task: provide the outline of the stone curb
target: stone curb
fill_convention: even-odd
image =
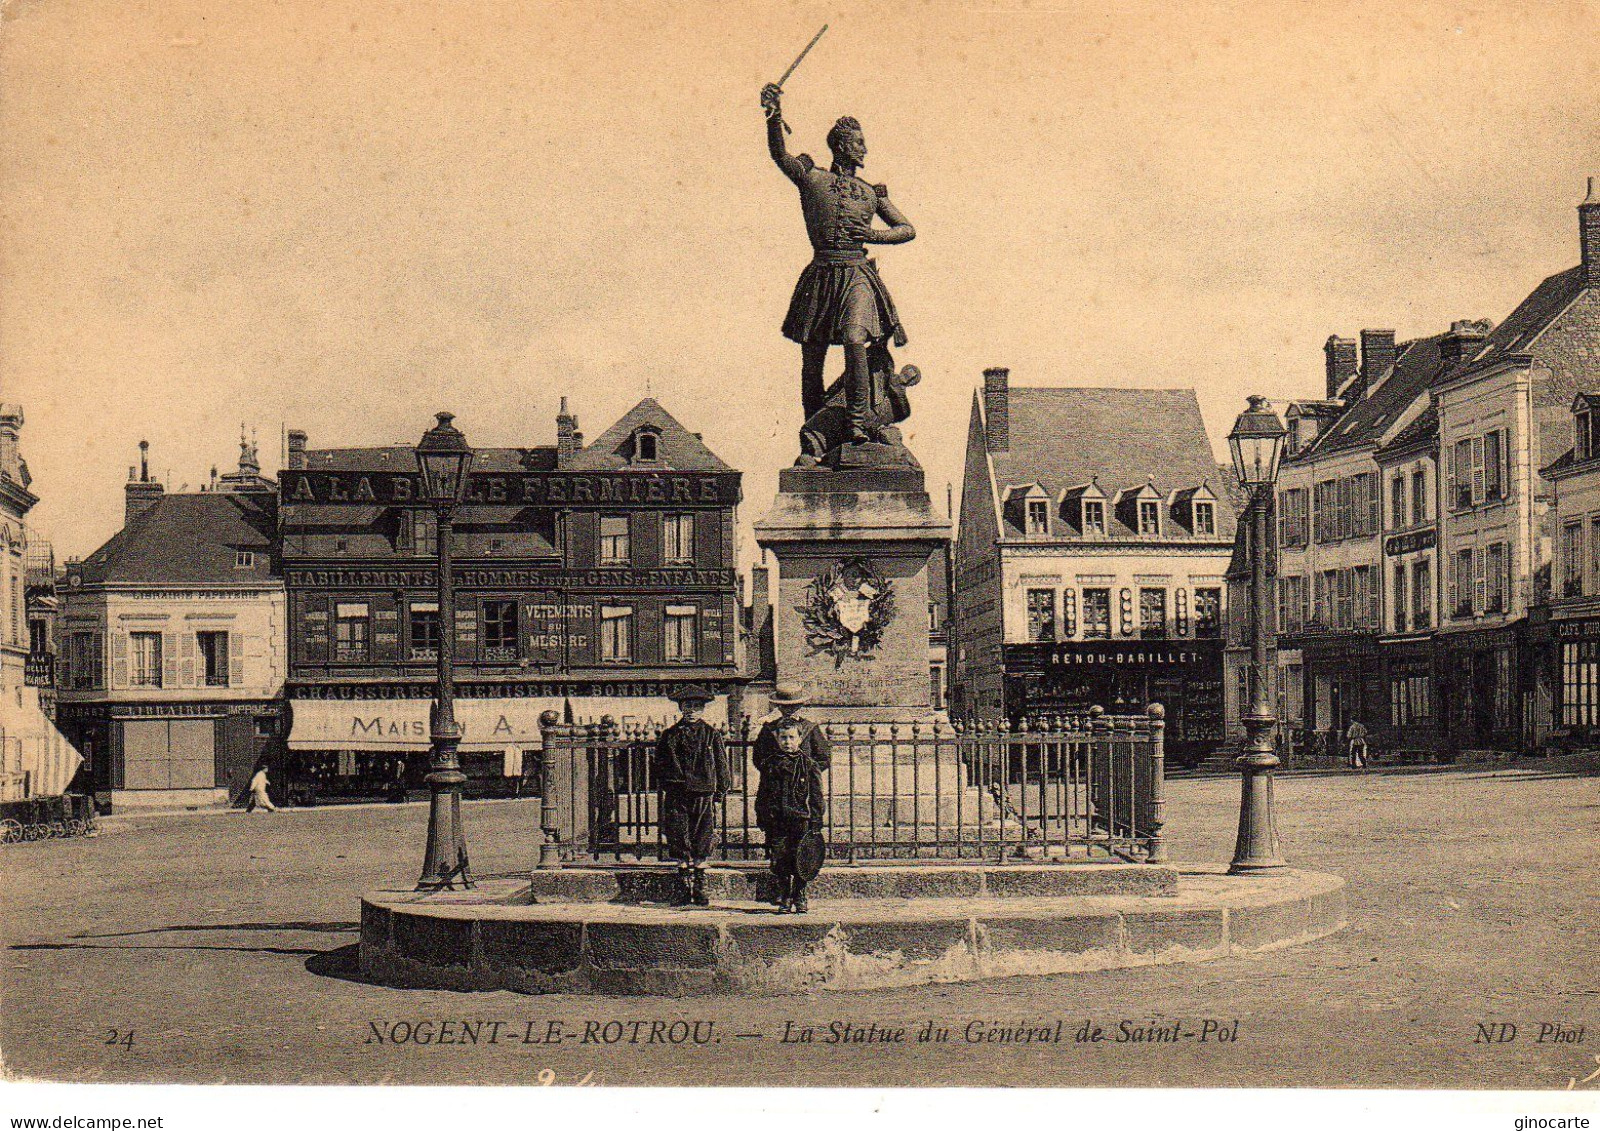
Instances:
[[[397,892],[371,892],[362,902],[360,970],[371,981],[401,987],[553,993],[674,996],[787,993],[882,988],[1013,976],[1073,973],[1180,962],[1196,962],[1268,951],[1318,939],[1346,926],[1344,880],[1334,875],[1294,870],[1269,877],[1186,876],[1176,897],[1100,896],[1012,899],[839,900],[817,905],[804,916],[780,916],[744,906],[687,912],[616,904],[535,905],[508,901],[512,893],[460,893],[450,899]]]

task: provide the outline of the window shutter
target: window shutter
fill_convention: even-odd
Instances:
[[[114,689],[126,689],[129,684],[129,639],[125,632],[118,631],[111,634],[112,654],[111,675],[110,686]]]
[[[1452,616],[1459,604],[1459,597],[1460,575],[1461,571],[1459,557],[1450,560],[1448,575],[1448,611]]]
[[[190,688],[198,686],[196,670],[197,638],[195,632],[184,632],[181,637],[181,647],[179,669],[179,682],[182,687]]]
[[[233,687],[244,686],[244,659],[242,643],[242,633],[228,632],[227,641],[229,664],[229,684]]]
[[[1475,614],[1482,614],[1486,608],[1486,570],[1487,552],[1480,552],[1475,554],[1474,595],[1474,603],[1473,610]]]
[[[1471,446],[1472,490],[1472,502],[1474,506],[1482,504],[1485,498],[1484,445],[1482,436],[1472,439]]]
[[[1381,531],[1381,491],[1379,477],[1373,473],[1366,476],[1368,487],[1368,524],[1366,533],[1370,536]]]
[[[162,633],[162,678],[163,686],[169,687],[178,686],[179,671],[178,642],[177,634],[171,633]]]

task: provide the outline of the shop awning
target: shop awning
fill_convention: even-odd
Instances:
[[[292,700],[292,724],[287,746],[297,750],[377,750],[400,751],[429,749],[431,699],[344,701]],[[504,699],[457,699],[453,710],[463,734],[462,750],[500,750],[511,748],[543,749],[538,717],[546,710],[562,713],[563,701],[559,698],[512,698]]]
[[[82,756],[44,713],[39,701],[38,688],[21,687],[22,703],[18,709],[7,711],[0,731],[0,800],[23,800],[29,797],[58,796],[64,792],[83,761]]]

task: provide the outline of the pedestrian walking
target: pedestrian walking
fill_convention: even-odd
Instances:
[[[1353,769],[1365,769],[1368,751],[1367,729],[1357,717],[1351,721],[1346,733],[1346,741],[1349,767]]]
[[[820,726],[797,713],[807,700],[803,688],[785,685],[777,688],[771,703],[780,713],[778,718],[762,725],[751,757],[760,776],[755,803],[757,823],[765,835],[771,869],[777,881],[779,912],[802,913],[809,909],[804,889],[821,864],[821,833],[827,810],[821,777],[830,767],[832,749]]]
[[[705,871],[715,835],[717,806],[730,784],[723,735],[700,716],[713,697],[710,691],[699,685],[689,685],[675,694],[682,718],[662,733],[656,747],[654,773],[662,798],[661,823],[668,856],[678,863],[679,888],[676,903],[710,906],[705,889]]]
[[[267,766],[264,762],[259,764],[249,784],[249,796],[244,810],[248,813],[259,807],[269,812],[275,812],[277,807],[270,798],[268,772]]]

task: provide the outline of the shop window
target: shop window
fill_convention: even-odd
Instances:
[[[1591,728],[1600,723],[1600,641],[1565,642],[1562,647],[1562,686],[1561,717],[1563,726]]]
[[[227,687],[230,681],[229,670],[229,634],[225,631],[205,631],[196,633],[198,646],[203,664],[203,679],[206,687]]]
[[[1055,591],[1049,588],[1035,588],[1026,590],[1026,599],[1028,639],[1031,643],[1056,640]]]
[[[437,659],[441,636],[439,607],[436,601],[412,601],[408,608],[408,654],[411,661],[431,661]]]
[[[1164,588],[1144,587],[1139,590],[1139,630],[1141,639],[1164,639],[1168,636],[1167,615],[1167,593]]]
[[[1106,532],[1105,503],[1100,500],[1084,500],[1082,504],[1083,512],[1083,533],[1086,535],[1104,536]]]
[[[632,607],[622,606],[602,606],[600,622],[600,658],[602,662],[613,663],[631,662],[633,658],[633,625],[634,611]]]
[[[1082,608],[1083,634],[1085,639],[1109,639],[1111,635],[1110,590],[1106,588],[1084,588],[1082,592]]]
[[[278,721],[275,716],[267,715],[257,715],[254,720],[254,733],[256,737],[262,739],[275,737],[278,733]]]
[[[335,661],[357,663],[366,662],[370,659],[370,612],[368,604],[339,602],[335,606]]]
[[[694,560],[695,540],[695,519],[693,514],[670,514],[663,517],[663,563],[670,565],[692,564]]]
[[[122,722],[121,787],[125,789],[211,789],[215,784],[215,723],[211,720],[184,719],[180,720],[130,720]]]
[[[692,605],[668,605],[664,612],[664,659],[670,662],[694,662],[697,657],[697,607]]]
[[[481,627],[483,650],[485,660],[498,661],[515,660],[518,654],[518,626],[517,601],[507,599],[495,599],[482,601]]]
[[[627,516],[603,515],[600,519],[599,559],[601,564],[626,564],[630,561],[631,553],[629,529],[629,520]]]
[[[1391,681],[1391,714],[1393,726],[1406,727],[1431,723],[1432,717],[1432,697],[1431,678],[1427,673],[1398,676]]]
[[[162,634],[158,632],[132,632],[130,636],[131,658],[130,687],[160,688],[162,684]]]

